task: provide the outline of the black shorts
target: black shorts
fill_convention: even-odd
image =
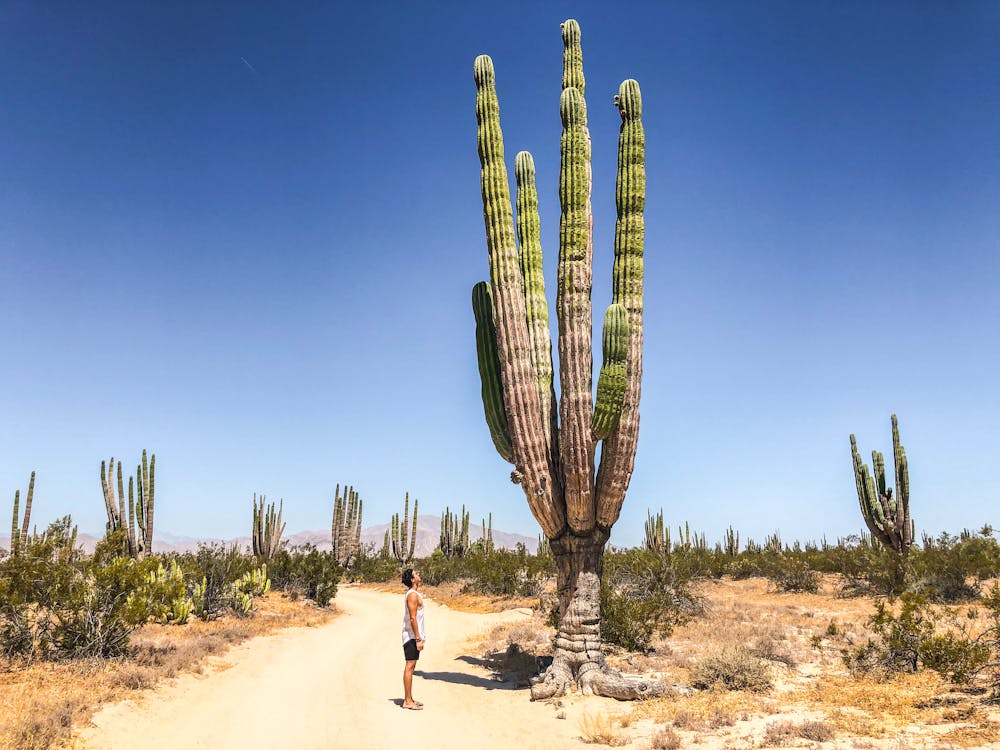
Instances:
[[[404,656],[406,661],[417,661],[420,657],[420,652],[417,647],[417,639],[411,639],[403,645]]]

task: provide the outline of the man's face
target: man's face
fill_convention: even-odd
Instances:
[[[413,572],[413,582],[418,585],[421,581],[421,576],[419,571],[415,570]]]

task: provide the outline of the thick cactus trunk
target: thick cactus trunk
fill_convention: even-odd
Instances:
[[[608,668],[604,661],[600,624],[600,593],[604,546],[608,532],[596,531],[585,537],[567,535],[550,543],[557,572],[557,589],[559,600],[560,620],[555,643],[553,663],[544,675],[531,688],[532,699],[544,699],[562,695],[575,683],[584,694],[594,694],[628,700],[661,695],[664,690],[663,684],[652,680],[629,679]]]

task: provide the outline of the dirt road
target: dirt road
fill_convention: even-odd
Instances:
[[[296,628],[249,641],[210,661],[204,675],[184,675],[134,699],[105,707],[94,717],[92,725],[78,732],[77,747],[98,750],[173,750],[177,747],[246,750],[257,748],[288,748],[292,750],[370,749],[533,748],[580,748],[578,707],[566,705],[566,719],[556,719],[557,709],[551,705],[530,702],[527,691],[497,682],[479,665],[467,640],[501,621],[529,617],[520,611],[484,615],[461,613],[427,601],[428,642],[414,678],[414,697],[426,704],[422,712],[401,709],[403,659],[399,635],[403,596],[347,586],[339,590],[336,601],[341,614],[329,624],[316,628]],[[588,713],[600,708],[590,699]]]

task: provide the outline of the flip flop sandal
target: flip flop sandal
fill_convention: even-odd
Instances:
[[[405,705],[401,706],[405,709],[412,710],[421,710],[423,709],[423,705],[415,705],[409,706]]]

